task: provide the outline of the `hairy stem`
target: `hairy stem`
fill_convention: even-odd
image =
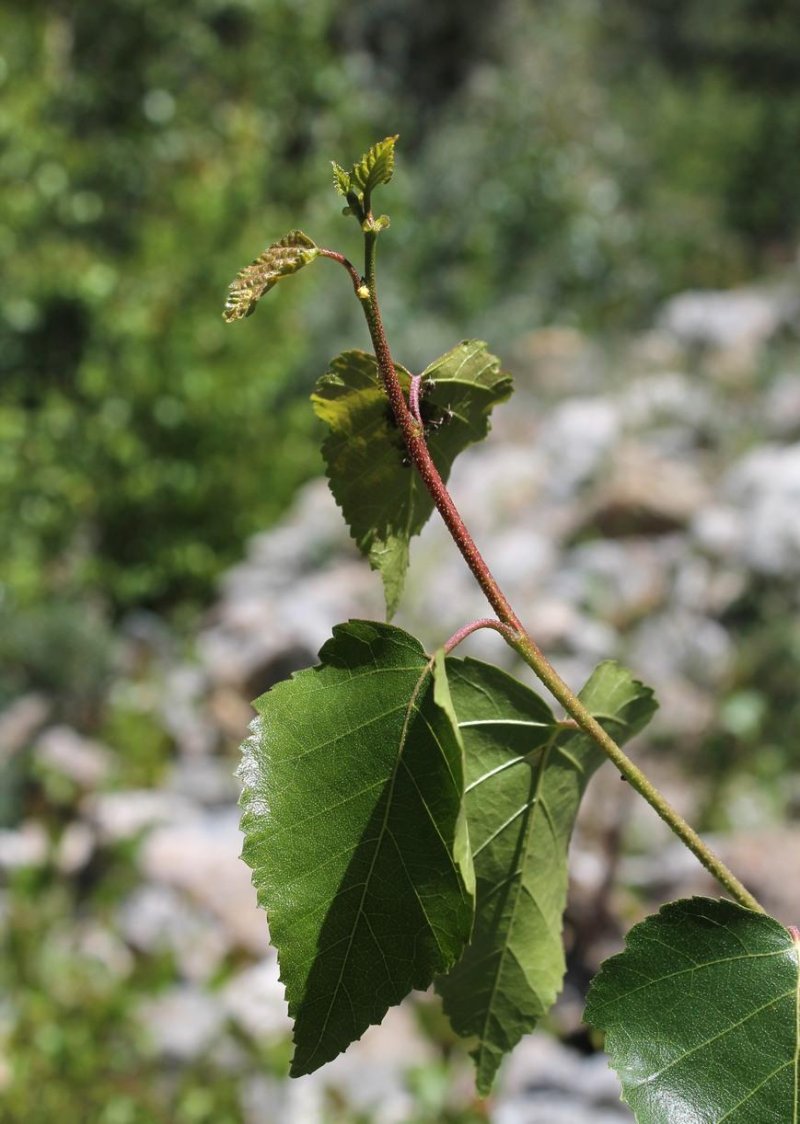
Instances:
[[[409,407],[412,414],[416,421],[423,426],[423,421],[420,406],[420,388],[423,376],[415,375],[412,376],[409,391]]]
[[[319,248],[319,252],[320,256],[328,258],[337,262],[345,268],[349,275],[353,283],[356,296],[362,283],[362,279],[353,265],[344,255],[338,252],[323,248]]]
[[[755,898],[607,733],[562,679],[527,632],[488,567],[460,515],[431,457],[420,422],[410,410],[396,373],[381,316],[376,290],[376,233],[369,231],[365,233],[365,287],[356,288],[366,318],[382,381],[390,401],[395,420],[403,435],[408,452],[459,550],[498,617],[500,622],[478,622],[476,626],[495,627],[543,683],[575,722],[604,752],[623,776],[644,798],[712,876],[743,906],[755,911],[765,912]],[[458,633],[448,643],[456,641]]]
[[[505,637],[508,643],[513,645],[517,637],[516,633],[506,624],[493,618],[483,618],[465,625],[454,634],[444,645],[444,654],[450,654],[463,640],[476,631],[486,628],[495,630]]]
[[[365,236],[365,280],[368,294],[362,302],[381,377],[392,407],[395,420],[403,435],[410,459],[419,472],[438,510],[478,583],[501,621],[523,636],[524,630],[513,609],[488,568],[449,494],[428,450],[422,426],[411,413],[396,373],[382,321],[376,292],[375,261],[376,235],[369,231]]]

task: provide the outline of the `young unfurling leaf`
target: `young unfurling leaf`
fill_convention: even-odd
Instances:
[[[377,187],[390,181],[394,170],[394,149],[398,135],[388,137],[372,146],[353,166],[349,172],[336,162],[332,162],[334,187],[338,193],[346,198],[348,203],[345,213],[352,213],[363,223],[368,217],[371,193]],[[379,232],[389,225],[388,216],[382,215],[369,229]]]
[[[267,247],[255,260],[241,270],[230,285],[223,313],[224,320],[229,323],[250,315],[258,302],[281,278],[296,272],[315,258],[319,253],[319,249],[311,239],[301,231],[293,230],[286,234],[283,238]]]
[[[379,185],[386,184],[391,180],[394,169],[394,149],[398,136],[394,135],[386,138],[371,147],[365,155],[354,165],[350,175],[350,186],[367,196]]]
[[[332,161],[334,187],[339,195],[346,196],[350,188],[350,174],[336,162]]]

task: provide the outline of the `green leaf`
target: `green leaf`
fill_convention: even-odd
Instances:
[[[466,339],[431,364],[422,373],[422,416],[426,426],[427,443],[439,470],[445,480],[456,456],[470,444],[484,439],[489,432],[491,412],[496,405],[510,397],[513,387],[511,375],[501,371],[499,359],[490,353],[483,341]]]
[[[250,264],[241,270],[229,287],[228,295],[223,313],[224,320],[229,323],[251,315],[261,297],[273,287],[283,277],[296,272],[315,258],[319,253],[319,249],[311,239],[301,231],[293,230],[267,248]]]
[[[355,163],[349,176],[349,187],[361,192],[363,197],[368,197],[377,186],[388,183],[392,177],[394,169],[394,148],[399,135],[393,135],[386,138],[372,146],[362,158]]]
[[[433,503],[418,474],[406,461],[403,440],[394,422],[374,356],[360,351],[347,351],[334,360],[328,373],[319,380],[312,398],[315,411],[331,429],[322,446],[330,487],[358,546],[383,578],[388,617],[392,616],[400,600],[408,566],[410,537],[419,533],[433,510]],[[500,372],[499,360],[489,354],[482,341],[464,341],[424,371],[422,413],[427,423],[429,448],[442,478],[447,480],[455,456],[470,444],[488,433],[491,409],[511,393],[511,377]],[[411,376],[403,367],[396,367],[400,382],[407,394]]]
[[[455,1032],[473,1040],[478,1091],[487,1095],[502,1058],[545,1014],[561,989],[565,966],[561,931],[568,884],[567,851],[579,805],[590,776],[606,758],[593,742],[580,732],[559,732],[551,711],[534,692],[500,670],[475,660],[447,660],[450,688],[466,749],[467,773],[466,808],[477,883],[476,918],[473,935],[462,959],[436,986]],[[621,743],[644,726],[656,708],[652,693],[615,662],[606,662],[598,666],[579,696]]]
[[[265,906],[296,1031],[292,1075],[311,1072],[346,1048],[413,988],[424,988],[458,958],[471,931],[473,876],[462,806],[463,776],[462,748],[449,696],[443,657],[429,658],[413,636],[386,624],[352,621],[338,627],[320,652],[320,665],[276,686],[255,702],[258,715],[242,754],[244,859],[252,869],[260,905]]]
[[[336,162],[332,160],[333,177],[334,187],[339,195],[346,196],[350,188],[350,174]]]
[[[585,1018],[606,1033],[606,1048],[623,1085],[623,1099],[630,1104],[640,1124],[767,1124],[800,1120],[800,940],[772,918],[727,901],[696,898],[671,903],[629,931],[624,952],[607,960],[591,987]]]

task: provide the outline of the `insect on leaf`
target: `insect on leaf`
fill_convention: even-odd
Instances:
[[[406,462],[403,441],[393,419],[374,356],[360,351],[347,351],[333,361],[329,372],[320,378],[311,399],[316,413],[330,428],[322,447],[331,490],[359,547],[383,579],[388,615],[392,616],[400,599],[409,559],[409,539],[419,533],[433,510],[433,501],[415,469]],[[428,435],[428,445],[437,468],[446,481],[455,457],[471,443],[480,440],[488,433],[491,410],[511,393],[511,378],[500,370],[499,360],[488,352],[483,341],[463,341],[423,372],[431,387],[423,403],[423,411],[446,413],[447,421]],[[398,365],[395,370],[406,394],[410,384],[410,373]]]

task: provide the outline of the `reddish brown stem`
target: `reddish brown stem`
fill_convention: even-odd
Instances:
[[[403,435],[409,455],[463,557],[505,629],[503,633],[506,640],[531,668],[580,728],[593,739],[620,771],[624,777],[647,801],[713,876],[746,908],[763,911],[756,899],[705,843],[615,742],[559,675],[526,631],[486,564],[451,498],[427,448],[422,425],[410,410],[396,372],[382,322],[376,292],[375,261],[376,233],[368,230],[365,234],[365,279],[356,291],[365,313],[381,378],[390,401],[396,422]]]
[[[338,252],[322,248],[319,248],[319,255],[328,258],[337,262],[343,266],[350,276],[357,296],[362,285],[362,279],[353,264],[342,254]]]
[[[482,590],[501,621],[521,637],[525,635],[522,624],[493,576],[453,502],[436,467],[426,444],[422,425],[413,415],[407,403],[396,372],[383,325],[377,300],[375,276],[375,234],[366,233],[366,286],[369,292],[368,298],[362,301],[381,377],[391,403],[395,420],[403,434],[410,458],[417,469],[439,512]]]
[[[421,414],[420,405],[420,391],[422,380],[422,376],[416,375],[411,378],[409,390],[409,408],[415,420],[422,426],[424,425]]]
[[[464,626],[455,633],[444,645],[444,650],[447,655],[465,639],[477,630],[486,628],[495,630],[505,637],[512,644],[516,638],[514,631],[507,625],[500,621],[493,618],[482,618]]]

